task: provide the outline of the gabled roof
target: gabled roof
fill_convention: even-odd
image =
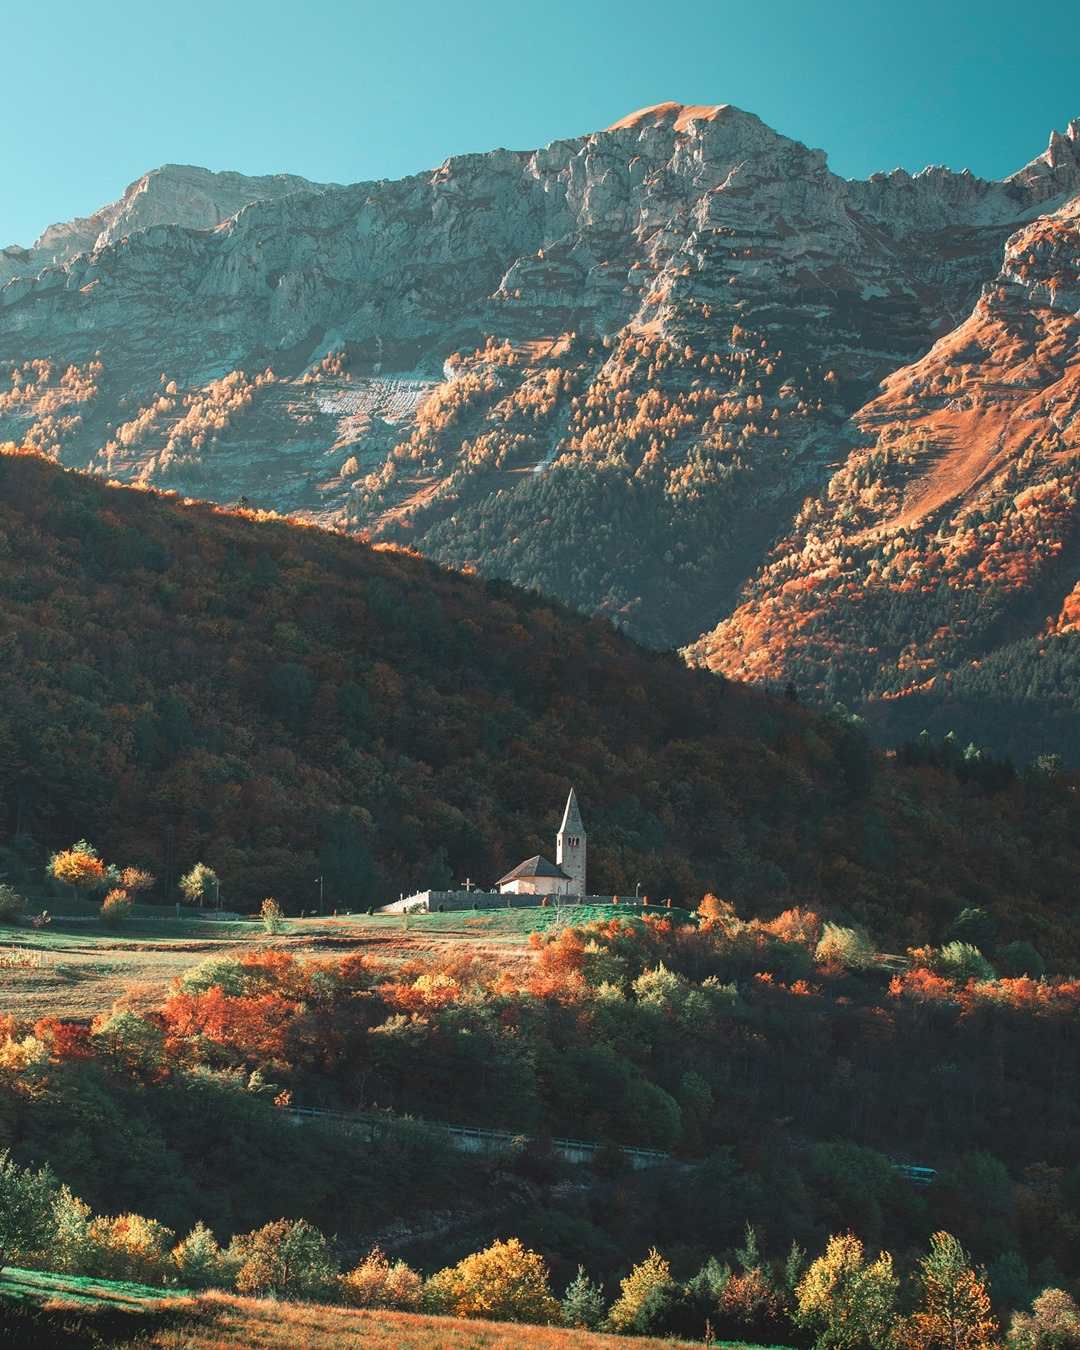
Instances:
[[[572,787],[569,793],[559,833],[566,833],[578,835],[584,834],[584,827],[574,788]]]
[[[495,885],[500,886],[514,880],[537,878],[571,880],[567,873],[556,865],[540,855],[535,855],[520,864],[498,881]]]

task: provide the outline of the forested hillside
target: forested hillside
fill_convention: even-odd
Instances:
[[[1010,238],[1001,270],[968,319],[917,363],[895,373],[853,420],[857,445],[820,493],[807,501],[733,615],[689,649],[691,659],[741,679],[793,680],[808,694],[864,705],[890,737],[917,734],[921,726],[991,739],[996,748],[1016,754],[1061,753],[1080,763],[1080,667],[1077,660],[1080,546],[1077,467],[1080,443],[1080,199],[1040,219]]]
[[[1080,825],[1074,780],[1047,765],[1015,778],[990,761],[924,758],[910,767],[879,757],[846,718],[816,716],[634,645],[603,620],[585,620],[538,596],[456,574],[399,551],[377,550],[341,535],[96,482],[25,454],[0,455],[0,741],[2,865],[28,876],[48,850],[85,835],[109,858],[149,866],[170,901],[179,872],[201,858],[219,871],[227,904],[252,906],[271,893],[292,908],[313,905],[321,871],[329,907],[362,907],[422,884],[492,880],[521,856],[549,848],[559,805],[573,783],[589,817],[591,884],[598,890],[695,900],[708,888],[766,914],[806,899],[839,917],[867,921],[892,943],[938,937],[965,907],[993,910],[1003,937],[1025,937],[1053,956],[1078,946],[1072,898]]]

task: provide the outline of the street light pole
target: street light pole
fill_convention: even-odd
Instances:
[[[324,892],[324,879],[321,874],[316,880],[319,886],[319,915],[321,916],[323,912]]]

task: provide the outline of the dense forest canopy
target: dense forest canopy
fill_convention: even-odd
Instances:
[[[838,918],[869,923],[889,945],[939,939],[964,908],[990,911],[1002,940],[1030,939],[1052,960],[1080,943],[1073,906],[1080,820],[1075,781],[1050,763],[1013,776],[977,756],[879,756],[848,717],[819,715],[682,666],[673,655],[643,650],[601,619],[586,619],[532,593],[448,572],[416,557],[315,529],[93,481],[28,454],[0,458],[0,865],[16,878],[34,875],[45,852],[87,836],[108,860],[148,867],[159,879],[157,898],[175,899],[177,878],[200,859],[220,874],[225,904],[246,907],[274,894],[289,908],[313,905],[321,873],[329,907],[366,907],[418,886],[492,880],[524,854],[549,849],[560,803],[574,783],[589,821],[592,888],[695,901],[709,889],[765,915],[807,901]]]

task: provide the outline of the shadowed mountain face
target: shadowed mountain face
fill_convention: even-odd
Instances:
[[[1067,201],[1080,190],[1080,122],[1014,176],[998,183],[939,168],[848,182],[829,172],[825,158],[736,108],[662,105],[629,116],[605,131],[535,150],[463,156],[411,179],[336,187],[163,168],[90,220],[51,229],[22,263],[9,249],[0,296],[0,434],[53,452],[65,463],[218,500],[239,498],[413,545],[433,557],[548,591],[587,611],[605,612],[649,643],[680,645],[721,624],[694,656],[722,669],[826,685],[772,624],[771,579],[803,553],[804,500],[820,495],[836,550],[849,529],[840,487],[852,474],[896,495],[895,470],[879,467],[885,444],[923,442],[892,517],[859,528],[938,529],[937,512],[1014,441],[990,452],[998,416],[957,421],[945,459],[933,431],[901,426],[941,411],[933,364],[953,356],[947,380],[987,378],[986,399],[1017,388],[1013,344],[998,341],[993,374],[962,335],[1001,309],[1038,325],[1046,314],[1068,329]],[[1025,238],[1063,275],[1022,283]],[[1012,415],[1031,429],[1045,362],[1024,373],[1033,400]],[[879,691],[862,666],[849,694]],[[883,646],[876,634],[860,633],[855,647]]]

